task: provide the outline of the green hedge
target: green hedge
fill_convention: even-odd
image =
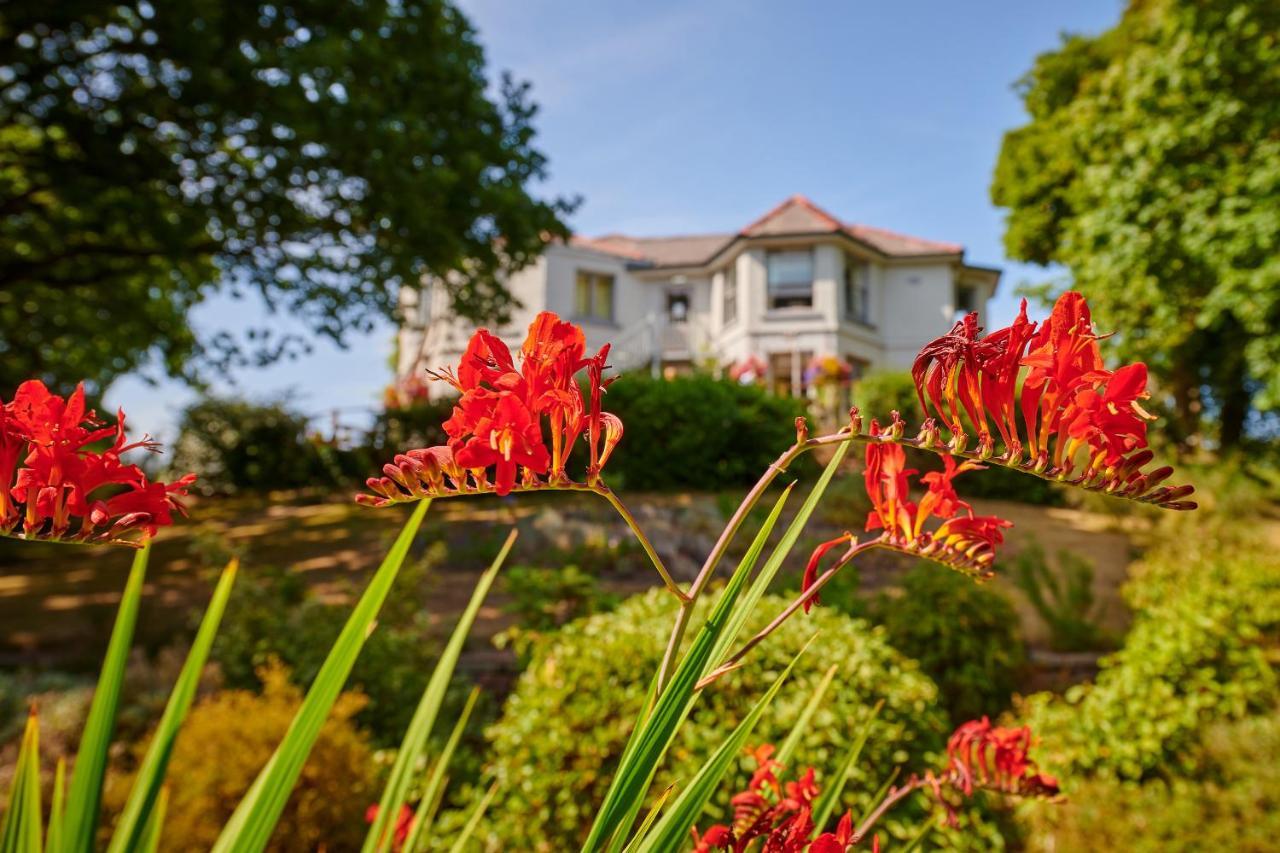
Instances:
[[[700,375],[656,380],[642,373],[626,373],[609,387],[603,407],[623,419],[625,431],[621,444],[610,461],[605,477],[612,487],[639,490],[717,489],[750,486],[774,459],[795,441],[795,418],[806,413],[804,400],[772,396],[761,389]],[[810,470],[813,463],[806,456],[792,467],[797,472]]]
[[[501,786],[490,813],[520,818],[487,822],[493,849],[552,850],[577,849],[602,799],[658,661],[674,612],[674,600],[660,589],[627,600],[616,611],[580,620],[541,640],[498,721],[489,731],[491,768]],[[652,789],[659,792],[676,780],[687,781],[816,630],[819,635],[755,731],[750,743],[782,742],[829,665],[841,665],[835,683],[807,729],[792,764],[798,767],[812,765],[828,775],[879,700],[886,702],[848,785],[845,804],[858,813],[884,778],[899,763],[914,771],[930,767],[950,731],[934,685],[914,664],[889,647],[882,631],[826,607],[792,619],[752,653],[747,666],[708,689],[679,733]],[[744,755],[738,774],[723,787],[703,823],[728,818],[728,797],[745,783],[751,767]],[[917,802],[895,809],[886,822],[900,838],[923,819]],[[786,599],[770,596],[764,599],[746,630],[755,631],[786,605]],[[999,849],[1000,839],[988,828],[976,838],[979,849]],[[708,611],[700,604],[694,624]]]
[[[1042,740],[1046,767],[1068,778],[1090,775],[1138,780],[1195,770],[1191,754],[1205,726],[1217,720],[1239,719],[1270,708],[1278,696],[1277,679],[1267,656],[1280,628],[1280,578],[1273,555],[1262,546],[1225,545],[1209,536],[1198,540],[1185,537],[1151,555],[1139,567],[1125,594],[1137,617],[1122,649],[1105,660],[1094,684],[1074,686],[1061,698],[1046,693],[1030,697],[1020,712]]]

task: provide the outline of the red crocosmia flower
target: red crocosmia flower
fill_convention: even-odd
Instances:
[[[693,853],[710,853],[717,850],[730,850],[733,845],[733,838],[730,827],[719,824],[709,828],[706,833],[699,835],[696,827],[691,829],[691,833],[693,841]]]
[[[839,821],[835,831],[824,833],[816,838],[809,849],[809,853],[845,853],[853,843],[854,829],[852,811],[846,811]],[[878,837],[873,842],[873,853],[879,850]]]
[[[1007,728],[992,726],[988,717],[961,724],[949,739],[947,749],[949,782],[968,796],[977,788],[1022,796],[1041,797],[1056,797],[1059,793],[1058,783],[1053,777],[1039,772],[1035,762],[1027,755],[1033,741],[1029,727]]]
[[[901,446],[887,441],[873,441],[867,445],[865,477],[867,490],[873,509],[868,515],[866,525],[868,531],[883,529],[881,537],[866,544],[883,547],[926,558],[979,578],[989,577],[996,547],[1003,542],[1002,529],[1011,526],[1010,522],[995,517],[975,516],[970,505],[959,498],[953,486],[954,478],[964,472],[984,467],[970,460],[958,465],[948,456],[944,456],[944,471],[927,473],[920,480],[929,486],[918,505],[909,499],[911,470],[905,469],[905,452]],[[807,589],[816,579],[817,562],[839,539],[819,547],[811,558],[803,589]],[[879,425],[872,421],[871,435],[881,437]],[[926,528],[931,518],[941,522],[933,531]]]
[[[964,453],[965,438],[962,412],[979,430],[977,458],[1076,485],[1174,509],[1194,509],[1194,502],[1182,500],[1194,490],[1187,487],[1155,487],[1169,472],[1144,473],[1141,469],[1152,458],[1146,454],[1146,422],[1152,418],[1139,403],[1146,398],[1146,367],[1138,362],[1112,372],[1105,368],[1087,302],[1079,293],[1065,292],[1057,301],[1048,319],[1039,325],[1027,319],[1025,299],[1012,325],[981,338],[975,315],[970,315],[947,334],[924,346],[912,368],[921,403],[951,432],[950,453]],[[937,450],[937,422],[929,418],[914,443]],[[987,424],[994,423],[1005,450],[999,456]]]
[[[26,538],[80,542],[109,542],[138,545],[143,538],[154,536],[158,528],[172,523],[173,513],[185,511],[181,501],[196,476],[189,474],[172,483],[150,482],[139,466],[122,462],[121,455],[133,449],[158,450],[156,443],[147,438],[131,443],[126,440],[124,412],[118,412],[116,425],[106,426],[86,407],[82,385],[66,399],[49,391],[41,381],[23,382],[10,403],[0,405],[0,534]],[[100,450],[91,447],[111,439],[109,445]]]
[[[408,804],[402,804],[395,823],[392,839],[392,846],[395,851],[401,850],[411,831],[415,817],[413,810]],[[373,824],[377,819],[380,809],[379,804],[372,804],[366,809],[365,818],[366,823]]]
[[[590,458],[586,477],[587,485],[597,486],[602,469],[622,435],[622,421],[601,409],[608,344],[594,357],[584,358],[585,338],[581,329],[547,311],[536,316],[520,351],[518,367],[505,343],[486,329],[475,332],[455,372],[447,369],[429,372],[430,377],[451,383],[462,395],[443,427],[449,438],[447,447],[427,448],[397,455],[380,476],[366,481],[372,494],[356,496],[359,502],[375,506],[420,499],[490,491],[505,495],[517,488],[532,489],[573,484],[564,468],[579,437],[587,433]],[[590,404],[586,404],[577,377],[585,367]]]
[[[802,580],[802,595],[813,587],[818,577],[818,569],[822,560],[831,549],[839,545],[856,541],[852,534],[847,533],[821,544],[815,548],[806,566]],[[812,607],[821,603],[819,595],[816,591],[803,602],[804,613],[809,613]]]

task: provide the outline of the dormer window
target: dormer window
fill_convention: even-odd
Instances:
[[[813,251],[807,250],[770,251],[766,257],[767,269],[767,287],[770,310],[794,308],[811,308],[813,304]]]

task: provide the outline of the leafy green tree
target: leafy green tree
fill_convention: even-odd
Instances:
[[[991,197],[1009,211],[1005,245],[1011,257],[1031,262],[1064,264],[1106,328],[1117,332],[1118,352],[1147,362],[1178,415],[1184,436],[1192,435],[1206,416],[1217,422],[1222,446],[1238,444],[1250,412],[1280,409],[1280,200],[1280,3],[1246,0],[1132,0],[1117,27],[1097,37],[1068,36],[1058,50],[1041,55],[1019,85],[1031,122],[1006,134],[995,171]]]
[[[561,220],[573,201],[536,199],[530,187],[545,176],[546,159],[535,147],[528,87],[505,76],[496,92],[489,91],[483,53],[466,18],[446,0],[370,0],[366,2],[230,3],[202,0],[179,3],[13,0],[0,10],[0,388],[33,374],[62,384],[84,376],[99,386],[153,358],[174,374],[195,378],[203,368],[273,360],[306,344],[254,326],[247,334],[194,335],[186,323],[189,310],[216,289],[263,296],[268,305],[338,343],[395,312],[397,287],[429,273],[443,277],[458,312],[471,319],[501,318],[512,300],[499,282],[503,272],[532,262],[548,240],[566,232]]]

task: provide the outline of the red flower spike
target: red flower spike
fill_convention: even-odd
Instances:
[[[1153,418],[1139,402],[1148,398],[1146,366],[1137,362],[1112,372],[1105,368],[1087,303],[1079,293],[1067,292],[1058,299],[1049,318],[1039,325],[1027,319],[1025,299],[1013,324],[981,338],[974,314],[922,349],[911,370],[923,407],[938,416],[938,424],[925,423],[913,444],[937,451],[940,425],[951,433],[949,452],[964,455],[966,417],[979,431],[977,458],[1076,486],[1174,509],[1193,509],[1196,504],[1180,499],[1191,493],[1154,488],[1168,473],[1163,469],[1158,479],[1139,470],[1152,459],[1146,448],[1146,422]],[[991,422],[1005,448],[997,456]]]
[[[394,826],[392,838],[392,849],[398,853],[403,847],[411,831],[415,817],[414,811],[408,804],[402,804]],[[375,822],[381,807],[377,804],[372,804],[367,809],[365,815],[365,822],[371,824]]]
[[[873,508],[866,520],[867,531],[883,529],[876,545],[927,559],[981,579],[990,577],[996,547],[1003,542],[1002,529],[1012,526],[1010,522],[996,517],[974,515],[971,506],[959,498],[952,484],[953,479],[961,473],[983,467],[972,460],[958,465],[948,456],[944,456],[945,471],[926,474],[920,479],[929,487],[917,506],[909,498],[911,470],[905,470],[905,453],[901,445],[873,441],[867,445],[864,477]],[[932,518],[942,522],[931,532],[925,526]],[[873,438],[880,432],[874,420],[871,427]],[[807,569],[805,590],[813,582]],[[811,566],[816,580],[816,564],[811,557]]]
[[[1033,742],[1029,727],[1012,729],[992,726],[988,717],[966,723],[957,728],[949,740],[947,748],[948,768],[943,776],[944,782],[960,790],[968,797],[976,788],[1026,797],[1057,797],[1060,793],[1057,781],[1052,777],[1039,772],[1035,763],[1027,754]]]
[[[425,498],[489,492],[505,495],[516,490],[532,490],[571,482],[564,469],[577,438],[587,432],[590,454],[587,484],[594,485],[623,433],[621,420],[600,409],[608,345],[592,358],[584,358],[585,339],[581,328],[545,311],[536,317],[520,350],[521,362],[518,368],[507,345],[484,328],[474,334],[455,372],[447,369],[429,372],[430,377],[451,383],[462,395],[443,426],[449,438],[447,446],[407,451],[384,468],[384,476],[367,480],[369,492],[356,497],[361,504],[380,506]],[[586,406],[576,376],[586,367],[591,404]]]
[[[170,484],[150,481],[138,466],[121,462],[121,455],[133,449],[158,450],[157,444],[148,437],[133,443],[126,442],[125,414],[118,411],[116,425],[107,427],[86,408],[82,384],[67,399],[51,393],[41,381],[23,382],[10,403],[0,405],[0,535],[64,542],[105,542],[137,546],[173,521],[174,512],[185,513],[181,499],[196,476],[191,473]],[[90,449],[90,445],[111,438],[111,445],[100,451]]]

